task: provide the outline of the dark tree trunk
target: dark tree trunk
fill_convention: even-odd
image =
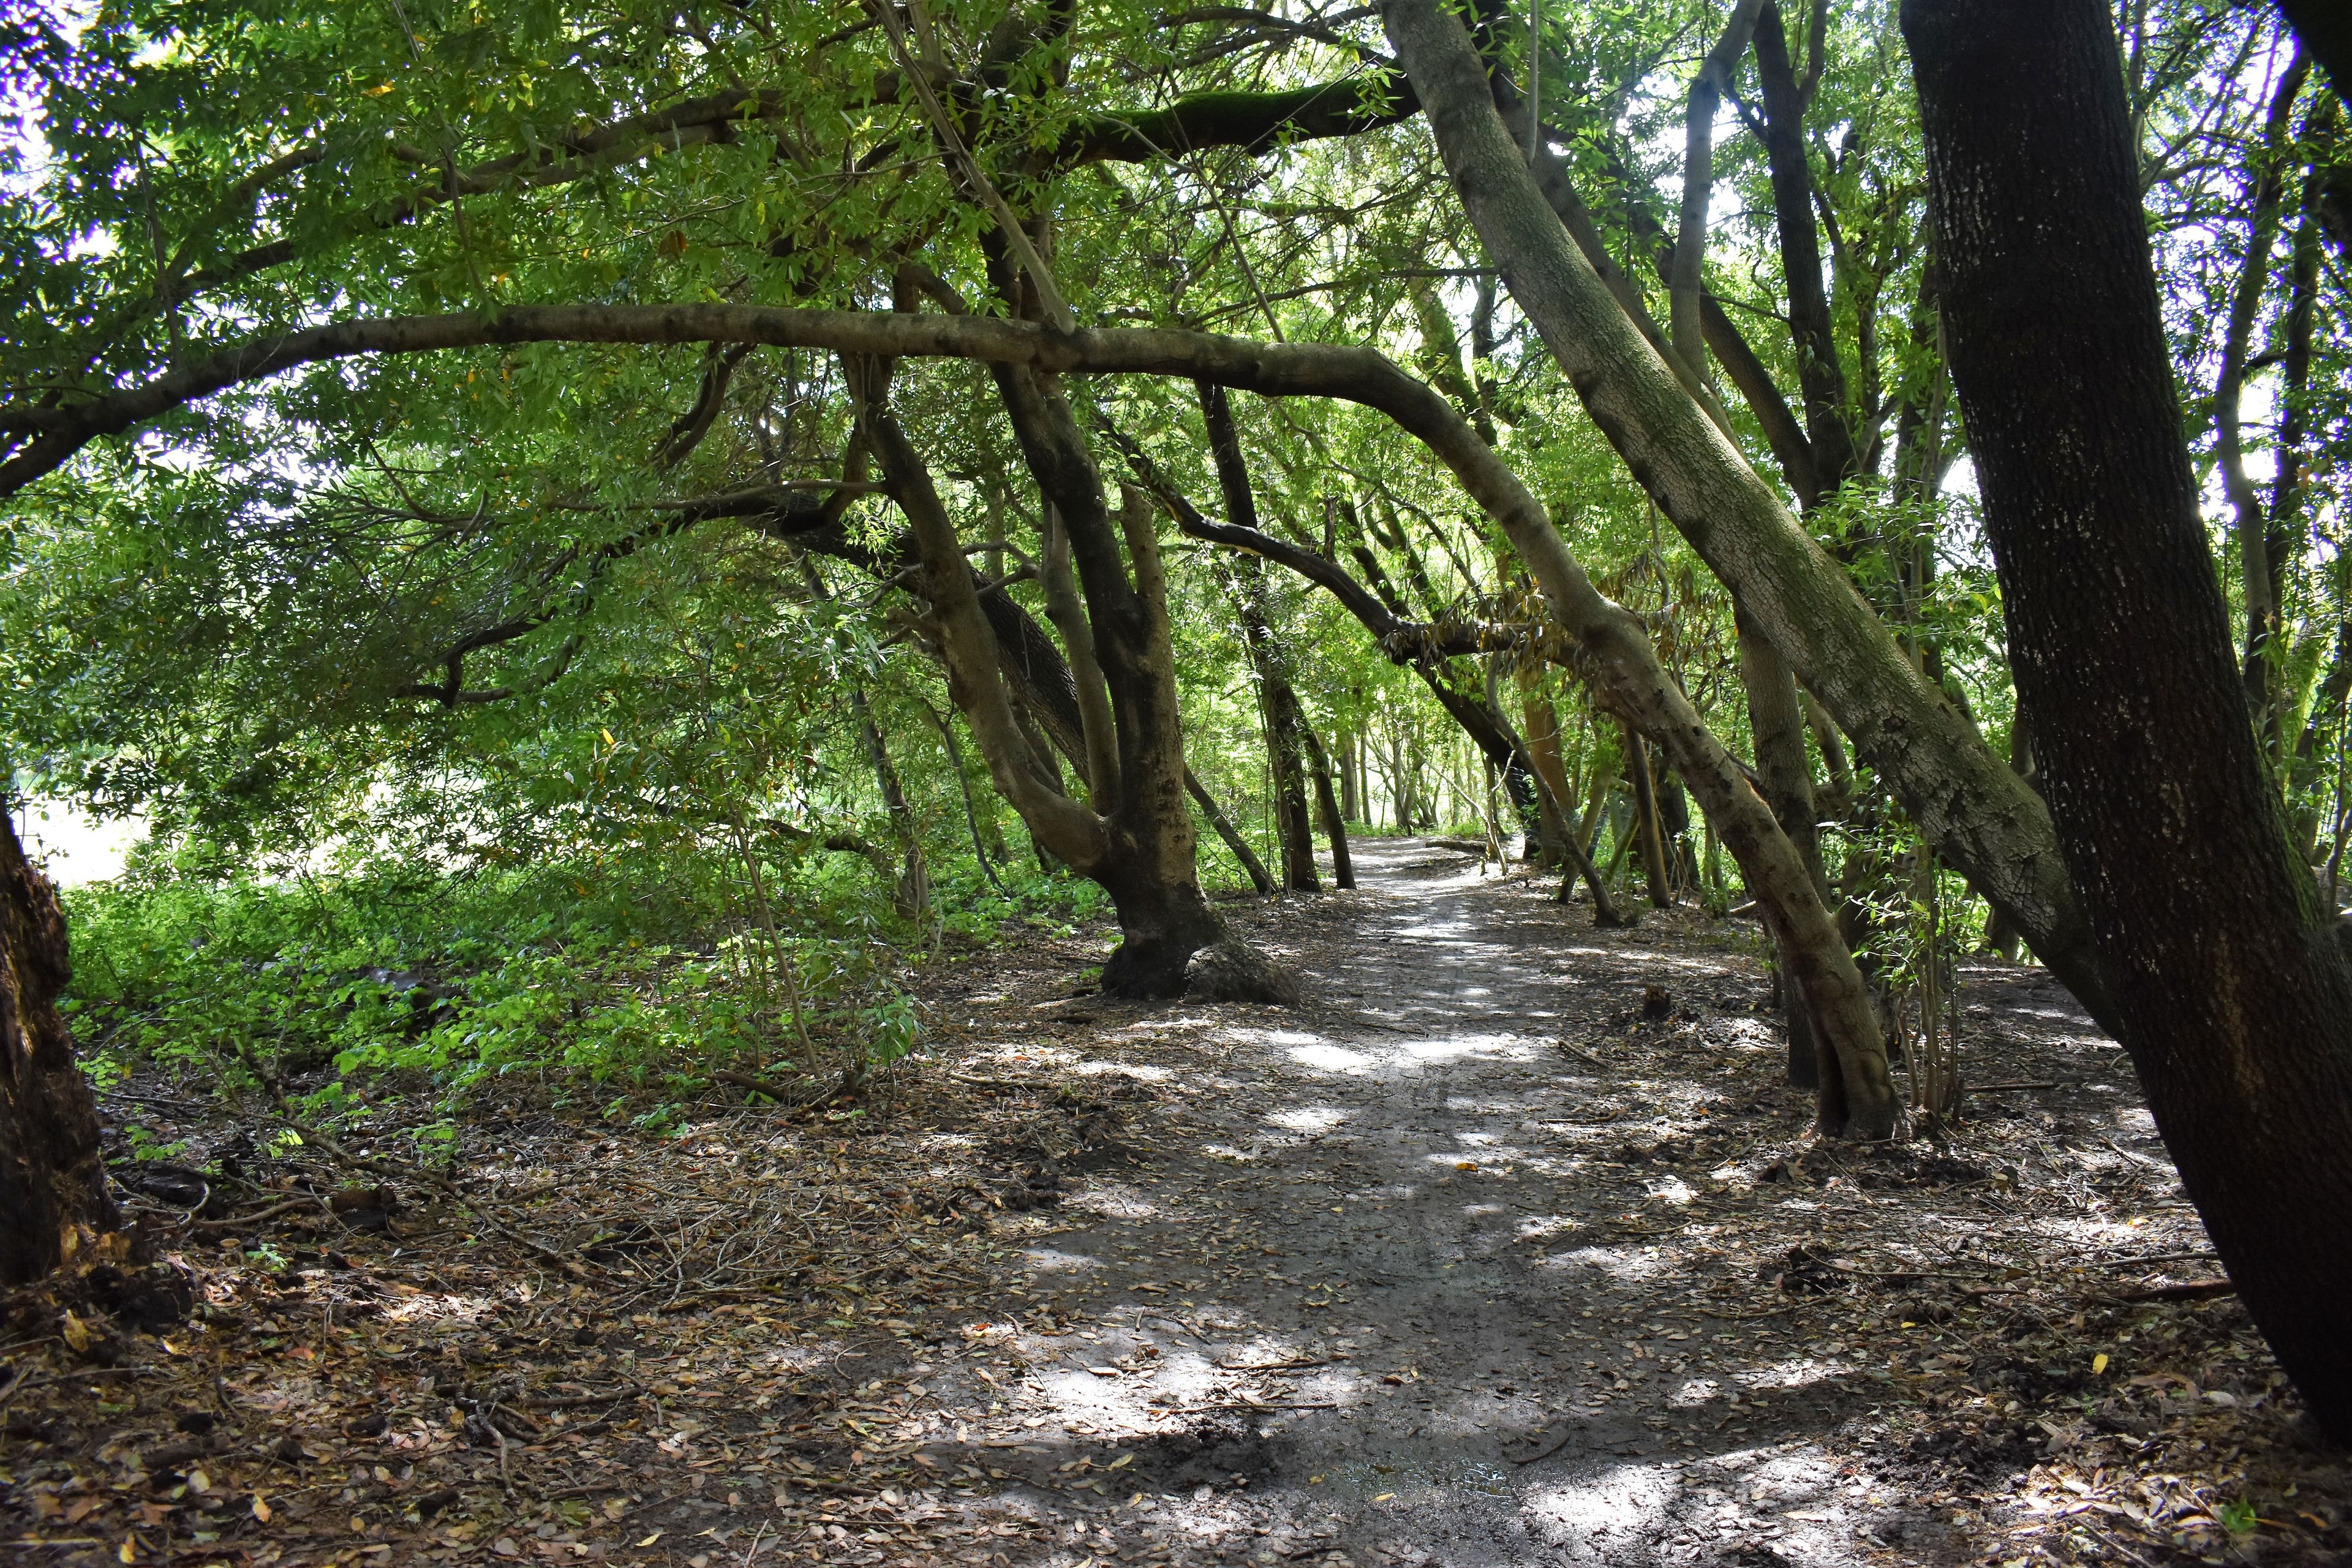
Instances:
[[[1783,658],[1746,616],[1735,614],[1738,650],[1749,710],[1761,794],[1807,867],[1825,907],[1832,907],[1828,882],[1821,857],[1811,773],[1804,739],[1804,720],[1794,680]],[[1791,987],[1780,987],[1789,1044],[1786,1078],[1794,1088],[1818,1089],[1821,1079],[1816,1036],[1801,996]],[[1785,967],[1785,955],[1775,953],[1775,966]]]
[[[1038,846],[1106,889],[1118,910],[1125,941],[1101,973],[1103,989],[1112,994],[1150,999],[1184,994],[1192,955],[1211,946],[1245,957],[1200,893],[1194,866],[1195,834],[1189,808],[1164,580],[1148,505],[1133,491],[1115,521],[1075,421],[1052,378],[999,365],[998,386],[1030,468],[1066,529],[1116,728],[1117,806],[1107,814],[1071,800],[1060,790],[1052,751],[1019,721],[1003,671],[1004,646],[973,582],[954,527],[926,468],[887,407],[889,363],[845,356],[862,427],[914,536],[950,694],[966,717],[1000,793],[1019,811]],[[1224,965],[1234,984],[1225,995],[1295,1001],[1296,984],[1258,961]]]
[[[1754,41],[1763,113],[1763,140],[1768,158],[1794,345],[1817,488],[1825,496],[1853,472],[1858,458],[1849,423],[1847,383],[1834,337],[1832,312],[1825,286],[1804,124],[1810,94],[1795,77],[1777,0],[1767,0],[1758,18]]]
[[[1185,775],[1186,790],[1214,830],[1250,878],[1256,891],[1262,894],[1274,893],[1277,885],[1265,866],[1231,820],[1229,816],[1188,767]]]
[[[1643,861],[1651,900],[1657,909],[1673,908],[1675,900],[1665,856],[1654,777],[1646,743],[1629,725],[1624,731],[1625,752],[1629,766],[1629,777],[1635,814],[1634,833]]]
[[[1259,689],[1286,889],[1299,891],[1319,891],[1304,763],[1305,723],[1299,701],[1288,678],[1288,661],[1274,630],[1262,561],[1246,553],[1229,563],[1229,581],[1247,651]],[[1228,520],[1235,526],[1261,533],[1246,464],[1224,387],[1203,382],[1196,386]]]
[[[2337,0],[2279,0],[2279,8],[2305,50],[2318,61],[2340,96],[2352,102],[2352,10]]]
[[[115,1229],[119,1219],[104,1177],[95,1098],[74,1057],[70,1038],[54,1001],[69,978],[67,931],[52,888],[26,861],[10,822],[0,813],[0,1287],[28,1283],[46,1276],[83,1248],[86,1239]]]
[[[1906,0],[1902,15],[1923,109],[1934,220],[1943,250],[1949,358],[1975,455],[2004,597],[2010,647],[2061,849],[2115,986],[2116,1019],[2180,1174],[2245,1305],[2321,1422],[2338,1438],[2352,1438],[2352,968],[2297,857],[2261,765],[2188,456],[2139,198],[2138,169],[2111,16],[2098,0]]]
[[[1300,731],[1316,792],[1324,833],[1332,851],[1334,885],[1343,890],[1356,887],[1348,839],[1345,815],[1335,790],[1330,759],[1313,728],[1301,721]]]

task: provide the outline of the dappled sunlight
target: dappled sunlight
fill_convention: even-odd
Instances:
[[[1377,1058],[1362,1052],[1337,1046],[1318,1044],[1293,1047],[1287,1053],[1289,1059],[1303,1066],[1328,1071],[1360,1075],[1374,1070],[1379,1064]]]
[[[1554,1482],[1529,1489],[1522,1503],[1522,1512],[1549,1542],[1569,1549],[1571,1561],[1607,1562],[1623,1546],[1656,1538],[1683,1490],[1677,1468],[1664,1464],[1633,1464],[1610,1467],[1589,1478]]]
[[[1096,1060],[1088,1060],[1075,1064],[1070,1069],[1074,1076],[1086,1077],[1120,1076],[1136,1082],[1155,1084],[1170,1082],[1176,1077],[1171,1069],[1159,1066]]]
[[[1622,1282],[1638,1282],[1658,1277],[1673,1268],[1671,1260],[1662,1256],[1656,1248],[1635,1249],[1593,1245],[1546,1256],[1534,1266],[1540,1269],[1557,1271],[1591,1269]]]
[[[1271,1123],[1286,1131],[1308,1136],[1318,1136],[1332,1130],[1348,1119],[1351,1112],[1341,1108],[1315,1107],[1276,1112],[1265,1119]]]
[[[1099,1268],[1103,1266],[1101,1259],[1083,1254],[1069,1252],[1051,1247],[1034,1247],[1024,1249],[1023,1255],[1028,1265],[1034,1271],[1051,1273],[1065,1273]]]
[[[1492,1057],[1530,1060],[1535,1053],[1519,1037],[1505,1034],[1453,1035],[1445,1037],[1408,1042],[1402,1048],[1404,1053],[1424,1063],[1470,1057]]]

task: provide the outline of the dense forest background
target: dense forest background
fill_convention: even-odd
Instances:
[[[518,346],[330,362],[235,387],[95,447],[11,504],[0,703],[19,791],[142,816],[152,830],[127,879],[73,897],[89,1047],[164,1050],[235,1076],[288,1058],[470,1075],[551,1058],[636,1081],[764,1055],[810,1006],[885,1058],[919,1035],[888,975],[908,948],[1096,907],[995,789],[949,689],[835,356],[797,348]],[[21,24],[11,102],[7,376],[21,399],[147,378],[331,316],[691,300],[855,310],[954,298],[998,313],[1022,266],[989,226],[997,201],[1026,210],[1075,320],[1377,348],[1444,395],[1521,476],[1600,589],[1636,615],[1674,681],[1737,756],[1754,754],[1730,595],[1618,460],[1470,233],[1367,14],[935,6],[888,26],[854,9],[266,16],[227,6]],[[1530,836],[1530,854],[1559,865],[1571,832],[1608,880],[1731,908],[1749,895],[1671,765],[1650,770],[1546,636],[1528,571],[1448,472],[1373,409],[1239,395],[1230,414],[1255,518],[1234,515],[1190,382],[1127,376],[1072,384],[1108,484],[1145,486],[1163,547],[1185,761],[1262,865],[1203,830],[1200,874],[1213,888],[1311,880],[1312,790],[1358,828]],[[1701,367],[1725,428],[1988,746],[2030,777],[1970,459],[1943,363],[1918,115],[1892,5],[1764,9],[1750,49],[1701,8],[1545,15],[1534,89],[1549,146],[1629,306],[1682,342],[1671,274],[1696,265]],[[2246,632],[2246,679],[2298,842],[2334,888],[2346,813],[2344,184],[2339,101],[2264,10],[2155,4],[2119,14],[2151,237],[2218,568]],[[1926,904],[1948,950],[2018,941],[1957,875],[1922,868],[1918,827],[1812,699],[1797,742],[1823,804],[1819,857],[1851,939],[1892,977],[1917,970]],[[1052,626],[1053,521],[980,363],[904,368],[895,399],[983,583]],[[1185,504],[1336,567],[1361,605],[1173,519]],[[1700,123],[1710,139],[1703,247],[1677,246]],[[1496,16],[1491,48],[1522,72],[1530,35]],[[431,973],[434,1027],[395,1029]]]

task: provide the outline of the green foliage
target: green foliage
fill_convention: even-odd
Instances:
[[[767,868],[773,896],[791,911],[782,953],[802,1000],[812,1045],[803,1047],[768,964],[776,955],[728,900],[740,868],[717,857],[671,857],[632,874],[609,863],[514,868],[461,875],[383,865],[275,879],[166,878],[77,889],[67,896],[77,973],[66,1004],[93,1071],[104,1081],[142,1066],[222,1089],[284,1093],[309,1117],[361,1118],[383,1089],[425,1090],[453,1116],[471,1095],[519,1074],[542,1086],[555,1100],[642,1118],[731,1066],[774,1075],[881,1068],[922,1047],[926,1021],[910,992],[894,917],[868,888],[817,858]],[[1010,924],[1082,918],[1098,903],[1089,886],[1034,874],[1013,881],[1015,897],[982,896],[970,867],[948,868],[940,883],[966,940],[996,940]]]

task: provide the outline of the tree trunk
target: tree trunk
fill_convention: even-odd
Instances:
[[[1183,994],[1192,956],[1204,948],[1234,946],[1198,888],[1163,579],[1148,508],[1139,494],[1130,495],[1115,531],[1093,463],[1053,379],[1018,367],[997,366],[999,388],[1029,465],[1067,531],[1118,735],[1118,805],[1108,816],[1059,793],[1051,754],[1019,724],[1003,677],[998,636],[983,609],[953,525],[924,465],[887,405],[889,363],[845,356],[862,428],[916,540],[951,696],[965,715],[1000,792],[1023,817],[1038,846],[1106,889],[1118,912],[1124,941],[1102,969],[1106,994],[1150,999]],[[1295,1000],[1296,985],[1260,965],[1265,1000]]]
[[[1634,829],[1652,902],[1658,909],[1673,908],[1675,900],[1659,820],[1656,789],[1646,746],[1641,736],[1628,725],[1623,737],[1635,816]]]
[[[2037,950],[2097,1017],[2109,1015],[2108,986],[2058,857],[2047,813],[1906,657],[1840,568],[1800,526],[1728,442],[1570,239],[1497,112],[1486,68],[1463,27],[1433,0],[1386,0],[1384,17],[1455,187],[1485,247],[1599,426],[1670,519],[1836,718],[1945,858],[2032,932]],[[1535,163],[1554,171],[1559,160],[1538,148]]]
[[[1790,312],[1790,322],[1818,491],[1825,497],[1855,470],[1859,463],[1849,419],[1847,383],[1834,335],[1832,310],[1825,287],[1804,121],[1810,96],[1795,79],[1777,0],[1767,0],[1757,23],[1754,41],[1762,112],[1762,138],[1767,154]]]
[[[1533,769],[1544,786],[1538,796],[1538,833],[1534,841],[1542,851],[1538,863],[1550,869],[1572,865],[1569,844],[1574,827],[1564,814],[1573,795],[1559,742],[1559,724],[1556,707],[1538,687],[1535,674],[1524,667],[1516,674],[1520,692],[1524,740]]]
[[[2234,515],[2246,626],[2242,680],[2266,758],[2275,767],[2280,762],[2282,727],[2274,670],[2281,624],[2283,562],[2274,560],[2270,545],[2273,521],[2243,460],[2242,404],[2252,327],[2270,278],[2270,262],[2284,202],[2287,149],[2294,106],[2307,74],[2307,60],[2299,57],[2282,76],[2265,118],[2265,135],[2252,154],[2257,163],[2246,251],[2227,316],[2214,395],[2216,466]]]
[[[1735,613],[1740,668],[1748,697],[1759,776],[1766,801],[1807,866],[1826,908],[1830,902],[1830,889],[1821,857],[1811,768],[1804,738],[1804,721],[1793,679],[1778,652],[1748,618]],[[1789,1039],[1788,1080],[1793,1087],[1818,1089],[1820,1077],[1815,1034],[1796,993],[1784,987],[1785,1017]]]
[[[1345,890],[1356,887],[1349,845],[1345,816],[1335,791],[1330,759],[1315,731],[1302,721],[1300,731],[1315,788],[1325,836],[1330,846],[1333,858],[1333,879],[1335,886]]]
[[[2298,857],[2261,765],[2187,451],[2140,200],[2139,174],[2111,14],[2096,0],[1906,0],[1902,16],[1921,100],[1934,220],[1942,243],[1949,360],[1976,461],[2003,595],[2010,647],[2062,851],[2116,986],[2116,1020],[2182,1179],[2244,1304],[2323,1426],[2338,1439],[2352,1439],[2352,966]]]
[[[1223,808],[1188,766],[1185,775],[1185,788],[1205,817],[1249,877],[1256,891],[1262,895],[1275,892],[1277,885],[1268,870]]]
[[[1304,757],[1306,727],[1297,693],[1282,671],[1282,661],[1265,610],[1262,566],[1252,557],[1227,563],[1233,574],[1229,584],[1258,687],[1285,889],[1312,893],[1320,890]]]
[[[1262,561],[1245,553],[1229,563],[1229,584],[1260,695],[1286,888],[1295,891],[1320,891],[1303,762],[1305,721],[1289,677],[1288,659],[1275,633]],[[1251,482],[1226,390],[1204,381],[1196,389],[1228,519],[1235,526],[1261,534]]]
[[[74,1057],[69,1034],[54,1003],[70,977],[66,927],[52,888],[28,863],[5,813],[0,813],[0,1287],[37,1281],[79,1254],[94,1237],[112,1231],[120,1222],[104,1174],[95,1098]]]

